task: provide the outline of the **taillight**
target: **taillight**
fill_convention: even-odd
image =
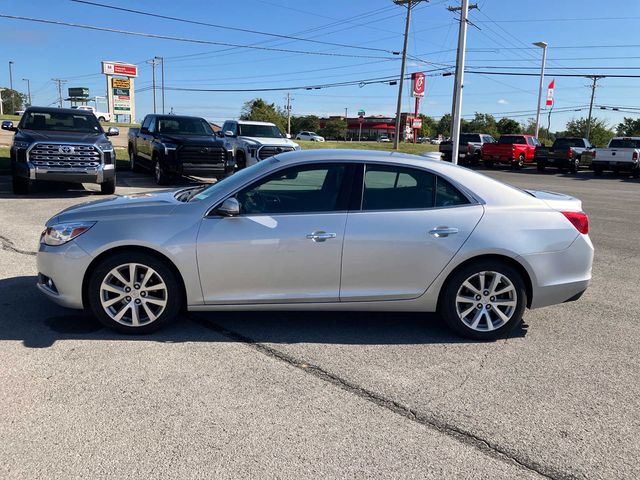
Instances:
[[[595,149],[592,153],[592,159],[595,159],[596,157],[596,153]]]
[[[589,230],[589,220],[587,214],[583,212],[561,212],[574,226],[581,234],[588,234]]]
[[[636,151],[634,151],[632,157],[632,158],[634,161],[638,160],[638,152]]]
[[[568,157],[570,160],[573,156],[573,150],[570,148],[569,148],[568,153]]]

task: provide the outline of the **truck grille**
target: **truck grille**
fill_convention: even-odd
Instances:
[[[258,151],[258,159],[263,160],[277,154],[285,152],[293,151],[295,148],[288,146],[262,146]]]
[[[101,155],[99,150],[93,145],[78,145],[62,144],[40,143],[35,145],[29,152],[29,161],[37,166],[63,168],[92,167],[99,167],[101,160]]]
[[[187,145],[180,148],[178,152],[178,158],[182,163],[199,164],[224,164],[226,157],[226,151],[223,147],[219,146],[202,145],[202,146]]]

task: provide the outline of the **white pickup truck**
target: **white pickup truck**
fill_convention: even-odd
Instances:
[[[592,167],[595,175],[602,175],[604,170],[610,170],[616,173],[621,172],[631,172],[634,178],[640,178],[640,137],[615,137],[609,141],[608,148],[597,148],[593,154]]]
[[[81,105],[79,106],[72,106],[71,108],[80,110],[91,111],[101,123],[106,121],[109,122],[112,120],[112,115],[107,112],[102,112],[98,111],[95,107],[86,105]]]

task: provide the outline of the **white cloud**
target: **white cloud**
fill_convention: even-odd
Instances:
[[[501,105],[505,105],[509,104],[509,101],[505,99],[500,99],[496,102]]]

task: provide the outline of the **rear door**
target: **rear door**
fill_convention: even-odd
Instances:
[[[405,166],[370,164],[365,169],[358,211],[350,211],[347,217],[343,253],[340,301],[362,301],[407,299],[419,297],[436,278],[467,239],[483,215],[484,208],[467,197],[445,179],[425,170]]]

